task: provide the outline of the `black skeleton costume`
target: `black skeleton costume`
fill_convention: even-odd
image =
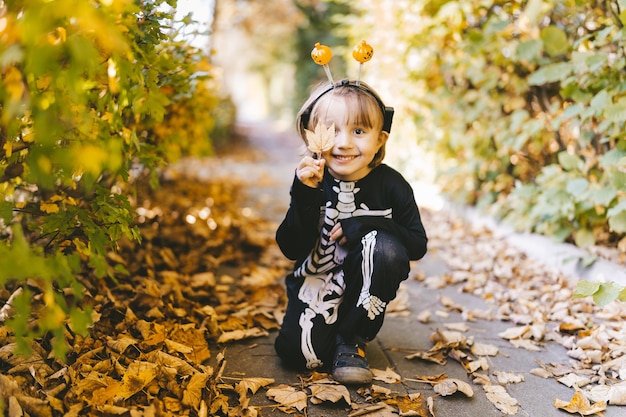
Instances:
[[[382,163],[363,178],[352,182],[336,180],[326,169],[319,188],[310,188],[295,178],[291,190],[291,202],[285,218],[276,233],[277,242],[285,256],[296,261],[294,271],[286,277],[288,304],[286,314],[275,345],[278,354],[287,364],[299,368],[315,369],[332,361],[337,333],[347,339],[358,337],[368,340],[373,339],[382,325],[386,306],[395,296],[400,282],[408,277],[409,261],[422,258],[426,254],[427,239],[412,189],[408,183],[397,171]],[[344,234],[348,241],[344,246],[329,240],[329,232],[337,222],[341,223]]]

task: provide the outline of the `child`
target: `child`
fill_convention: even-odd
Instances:
[[[277,243],[286,257],[296,261],[294,271],[286,277],[288,303],[283,323],[275,343],[275,350],[287,366],[314,369],[332,364],[332,376],[339,382],[349,384],[368,384],[373,379],[363,350],[366,342],[372,340],[381,328],[387,303],[395,297],[400,283],[407,278],[410,268],[409,261],[422,258],[426,254],[427,239],[411,187],[397,171],[382,163],[394,109],[385,106],[375,91],[364,83],[345,80],[333,85],[318,88],[304,104],[297,117],[298,132],[308,146],[306,130],[313,131],[318,123],[335,128],[334,145],[317,159],[307,154],[299,162],[291,189],[290,207],[276,234]]]

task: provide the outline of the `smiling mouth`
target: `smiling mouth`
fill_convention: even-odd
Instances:
[[[334,158],[341,161],[348,161],[357,158],[357,156],[339,155],[333,155]]]

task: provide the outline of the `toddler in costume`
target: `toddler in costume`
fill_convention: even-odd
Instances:
[[[287,213],[276,233],[276,240],[284,255],[295,262],[295,270],[286,277],[288,303],[283,323],[275,342],[275,350],[285,365],[298,369],[331,369],[335,381],[348,384],[369,384],[373,379],[364,352],[366,342],[374,338],[382,326],[387,305],[396,295],[400,283],[408,277],[411,260],[421,259],[427,251],[427,238],[412,189],[400,173],[382,163],[394,109],[385,106],[376,92],[364,82],[344,80],[319,87],[304,104],[297,117],[297,127],[300,135],[309,148],[314,140],[326,141],[314,154],[305,155],[298,164],[290,193],[291,199]]]

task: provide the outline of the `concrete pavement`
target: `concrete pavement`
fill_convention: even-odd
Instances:
[[[390,368],[402,377],[403,382],[399,384],[387,384],[378,380],[373,383],[399,393],[421,393],[424,399],[435,394],[430,384],[408,381],[423,377],[444,373],[450,378],[457,378],[472,384],[465,369],[456,361],[449,359],[445,366],[417,359],[407,360],[406,356],[415,351],[428,351],[434,344],[428,339],[435,329],[445,329],[445,324],[462,322],[461,314],[452,312],[448,317],[434,314],[428,324],[421,323],[417,317],[421,310],[428,308],[434,311],[443,310],[439,301],[440,296],[447,297],[469,309],[486,309],[490,307],[477,297],[459,292],[455,287],[434,290],[413,279],[406,282],[411,302],[411,314],[403,317],[388,317],[378,337],[368,345],[367,354],[371,368],[382,370]],[[553,407],[554,398],[569,401],[574,391],[552,379],[544,379],[531,374],[530,370],[539,367],[537,360],[547,363],[567,363],[569,359],[564,348],[556,344],[548,344],[539,352],[532,352],[515,347],[497,335],[512,325],[506,322],[478,320],[469,324],[470,329],[464,334],[478,342],[498,346],[499,354],[489,358],[489,373],[500,372],[510,372],[524,376],[524,382],[506,385],[507,392],[519,402],[519,410],[515,416],[534,417],[560,417],[573,415]],[[276,332],[267,337],[236,343],[228,347],[226,355],[228,361],[225,371],[225,376],[273,378],[275,382],[272,386],[283,384],[297,386],[301,384],[300,376],[294,372],[283,369],[272,348]],[[434,398],[434,409],[436,417],[504,416],[486,396],[480,385],[472,385],[475,394],[471,399],[460,393],[449,396]],[[347,416],[351,410],[343,400],[335,404],[328,402],[317,405],[309,403],[306,417],[332,417]],[[272,417],[286,414],[274,408],[277,404],[266,397],[265,390],[260,390],[252,398],[251,404],[262,407],[262,415]],[[433,272],[443,267],[432,256],[428,256],[415,266],[418,271]],[[622,407],[610,406],[603,416],[614,417],[626,415],[626,410]],[[364,403],[365,399],[357,391],[356,387],[348,387],[354,403]]]
[[[435,417],[482,416],[499,416],[503,415],[487,397],[480,385],[473,384],[466,371],[460,363],[449,359],[444,366],[417,359],[405,359],[408,354],[420,351],[427,351],[434,345],[429,339],[435,329],[445,329],[447,324],[465,322],[469,328],[463,335],[477,342],[498,346],[499,354],[488,357],[489,369],[486,373],[493,376],[495,372],[510,372],[523,376],[524,382],[505,384],[508,394],[520,403],[516,416],[553,417],[573,415],[554,407],[554,398],[569,401],[575,391],[552,378],[546,379],[535,376],[529,372],[538,366],[538,360],[547,363],[567,363],[571,360],[563,346],[550,342],[537,352],[517,348],[497,334],[511,327],[512,323],[495,320],[479,320],[468,322],[461,316],[461,312],[444,308],[440,300],[445,297],[468,310],[494,308],[481,298],[460,291],[458,286],[449,285],[439,289],[431,289],[418,280],[409,278],[405,285],[409,301],[409,311],[405,316],[388,317],[378,337],[368,345],[367,353],[371,368],[382,370],[390,368],[402,377],[402,383],[389,385],[375,380],[376,385],[384,386],[397,393],[421,393],[424,400],[435,394],[430,384],[412,381],[421,377],[444,373],[449,377],[468,382],[473,387],[474,396],[469,398],[460,393],[444,397],[438,396],[433,399]],[[261,151],[260,159],[253,162],[241,162],[237,168],[242,178],[250,183],[249,197],[254,206],[272,221],[280,221],[288,203],[288,193],[295,165],[299,157],[299,145],[296,138],[271,132],[269,127],[249,126],[245,131],[252,146]],[[272,386],[283,384],[296,386],[303,385],[300,376],[281,367],[273,349],[274,332],[268,337],[247,340],[229,345],[226,352],[227,363],[224,376],[236,378],[246,377],[271,378],[276,381]],[[447,266],[434,250],[421,261],[414,264],[412,276],[436,276],[446,272]],[[335,403],[308,404],[305,415],[311,417],[347,416],[352,409],[342,400]],[[284,412],[277,408],[277,404],[267,398],[265,389],[260,389],[251,399],[250,404],[260,407],[263,416],[285,416]],[[626,407],[609,406],[604,417],[626,416]],[[354,386],[348,389],[353,402],[364,403],[365,399]],[[419,319],[419,315],[425,308],[435,312],[425,325]],[[370,416],[396,415],[380,411]]]

